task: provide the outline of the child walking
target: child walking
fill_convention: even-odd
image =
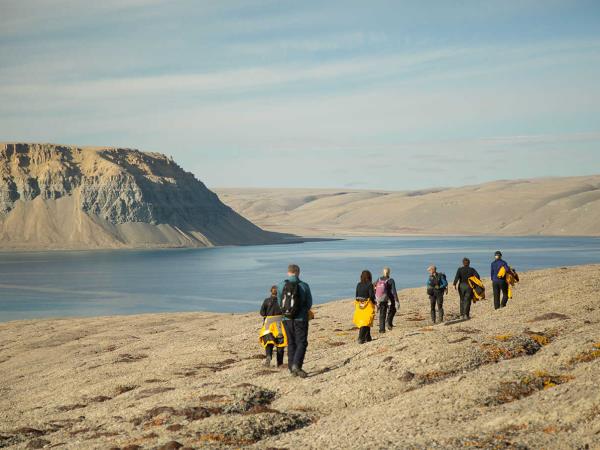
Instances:
[[[284,349],[287,344],[287,340],[282,322],[282,313],[278,301],[277,290],[277,286],[271,286],[271,296],[264,300],[259,314],[264,318],[263,322],[263,326],[260,333],[260,341],[264,348],[266,356],[264,365],[268,367],[271,363],[274,348],[276,348],[276,359],[278,368],[282,366],[284,361]]]

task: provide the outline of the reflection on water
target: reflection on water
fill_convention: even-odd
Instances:
[[[386,238],[352,238],[347,240],[284,245],[175,250],[0,253],[0,321],[37,317],[106,315],[172,311],[200,311],[243,312],[257,310],[271,285],[281,280],[289,262],[301,265],[303,278],[310,283],[317,303],[351,297],[360,271],[366,268],[378,274],[384,265],[389,265],[399,288],[422,286],[427,276],[425,269],[430,264],[435,264],[451,278],[464,255],[469,257],[482,276],[488,275],[490,261],[495,250],[502,249],[506,260],[520,271],[541,268],[600,262],[600,238],[468,238],[390,237]]]

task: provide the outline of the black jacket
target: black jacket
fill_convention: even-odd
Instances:
[[[281,315],[282,313],[279,305],[277,296],[272,296],[265,299],[260,310],[260,315],[264,317],[271,316]]]
[[[370,299],[371,301],[375,301],[375,294],[374,290],[373,285],[372,283],[360,283],[360,281],[357,285],[356,290],[356,298],[365,299]]]
[[[477,271],[473,268],[469,266],[467,267],[463,266],[458,269],[454,280],[453,285],[455,286],[460,283],[467,283],[468,279],[472,276],[480,277]]]

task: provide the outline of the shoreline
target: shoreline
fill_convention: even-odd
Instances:
[[[205,314],[221,316],[245,316],[252,313],[252,311],[235,311],[231,312],[219,311],[210,311],[197,309],[198,310],[142,312],[127,313],[123,314],[87,315],[59,316],[49,316],[29,318],[22,319],[0,320],[0,325],[22,323],[47,321],[51,321],[55,320],[59,321],[105,319],[129,318],[160,315],[166,315]],[[573,268],[600,265],[600,261],[597,263],[587,263],[565,266],[557,266],[535,269],[522,273],[527,273],[533,271],[538,271],[569,268]],[[336,298],[315,304],[316,307],[350,300],[347,298]],[[400,289],[403,291],[409,291],[417,289],[424,289],[423,286],[418,285],[416,286],[407,286]],[[484,283],[489,283],[488,277],[484,277]],[[170,249],[173,250],[197,250],[195,249]],[[491,289],[488,289],[489,295],[491,295]],[[448,280],[451,285],[451,276]]]
[[[375,239],[380,238],[455,238],[459,239],[478,238],[526,238],[530,239],[543,238],[551,239],[555,238],[588,239],[600,239],[600,235],[532,234],[450,234],[436,233],[432,234],[426,233],[405,233],[357,232],[356,234],[344,233],[327,235],[321,234],[299,236],[286,242],[278,242],[255,244],[233,245],[195,246],[139,246],[74,248],[70,247],[42,248],[17,247],[13,248],[7,247],[0,247],[0,255],[4,253],[24,253],[97,252],[140,251],[165,251],[188,250],[197,250],[221,248],[266,246],[283,245],[293,245],[314,242],[327,242],[345,240],[355,238]],[[284,233],[273,229],[264,229],[269,232]]]

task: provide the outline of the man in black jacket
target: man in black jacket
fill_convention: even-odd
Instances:
[[[286,331],[288,342],[288,367],[292,375],[305,378],[309,375],[302,369],[308,344],[309,317],[313,302],[311,291],[309,285],[305,282],[300,280],[300,267],[291,263],[288,267],[288,277],[278,285],[278,294],[279,304],[284,314],[283,323]],[[298,299],[301,306],[295,317],[285,317],[284,295],[284,291],[288,282],[297,286]]]
[[[462,320],[470,319],[470,309],[473,296],[472,290],[468,283],[468,279],[473,276],[480,278],[479,274],[474,268],[470,267],[470,262],[469,258],[463,258],[463,266],[458,269],[453,284],[454,289],[458,291],[460,299],[460,315]]]

